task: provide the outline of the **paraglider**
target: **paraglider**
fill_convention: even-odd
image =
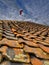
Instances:
[[[27,21],[31,21],[31,19],[30,18],[28,18],[30,19],[26,18],[30,16],[26,14],[22,8],[20,11],[19,9],[19,20]]]
[[[21,8],[20,13],[21,16],[23,12],[23,11]]]

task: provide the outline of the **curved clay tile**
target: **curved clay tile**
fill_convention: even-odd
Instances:
[[[27,22],[23,21],[14,21],[8,20],[10,21],[6,20],[0,20],[0,65],[49,65],[49,26],[41,25],[42,24],[37,24],[32,22],[28,22],[27,20]]]

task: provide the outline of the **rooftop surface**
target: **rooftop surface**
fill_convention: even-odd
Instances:
[[[49,26],[45,26],[45,25],[38,24],[31,22],[23,22],[25,21],[22,22],[18,21],[4,20],[0,20],[0,65],[49,65]]]

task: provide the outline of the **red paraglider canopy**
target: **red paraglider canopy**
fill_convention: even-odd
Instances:
[[[20,12],[20,16],[22,14],[23,10],[21,8]]]

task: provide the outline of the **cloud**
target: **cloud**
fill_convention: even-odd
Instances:
[[[28,21],[26,20],[31,21],[38,23],[49,25],[49,0],[21,0],[23,1],[17,0],[0,0],[0,19],[6,19],[11,20],[9,19],[14,20],[25,20]],[[22,9],[23,9],[23,16],[20,16],[19,14],[19,10]]]

